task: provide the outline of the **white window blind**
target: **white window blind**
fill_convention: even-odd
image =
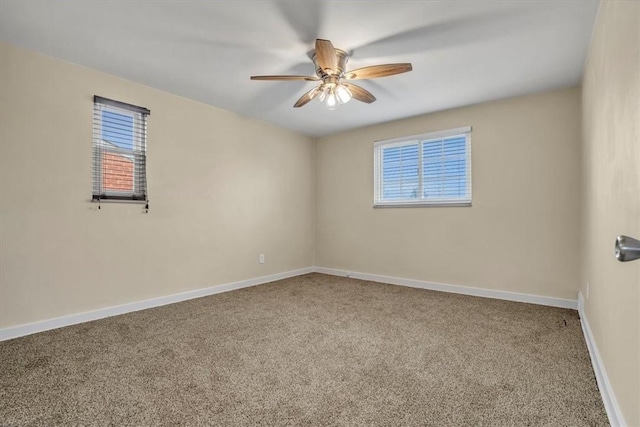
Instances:
[[[94,96],[93,131],[93,200],[147,201],[146,160],[146,118],[151,113],[148,109],[97,96]]]
[[[410,206],[433,205],[470,205],[472,200],[471,177],[471,147],[470,142],[471,127],[467,127],[377,142],[374,146],[374,206]]]

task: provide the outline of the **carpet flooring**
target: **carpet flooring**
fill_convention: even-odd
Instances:
[[[244,425],[419,426],[477,425],[496,426],[530,425],[589,426],[608,425],[576,311],[394,286],[319,274],[310,274],[268,284],[54,330],[0,343],[0,426],[167,426]]]

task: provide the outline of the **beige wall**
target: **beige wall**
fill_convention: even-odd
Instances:
[[[235,114],[65,62],[0,44],[0,263],[0,328],[11,326],[306,267],[313,265],[312,210],[313,141],[309,138],[242,117]],[[87,201],[91,198],[91,172],[92,98],[95,94],[150,108],[148,135],[148,165],[150,212],[143,215],[141,205],[103,204],[102,209]],[[258,264],[258,253],[266,253],[266,264]]]
[[[320,139],[316,145],[316,265],[352,271],[554,297],[576,299],[578,287],[579,178],[580,124],[579,89],[572,89],[516,98],[457,109],[365,128]],[[472,125],[473,207],[373,208],[373,143],[377,140],[460,127]]]
[[[640,2],[602,2],[583,80],[583,188],[582,209],[584,221],[582,227],[584,253],[582,267],[582,295],[587,296],[586,282],[590,284],[585,305],[586,314],[612,387],[628,425],[640,427],[640,261],[620,263],[613,257],[614,238],[621,233],[640,239]]]

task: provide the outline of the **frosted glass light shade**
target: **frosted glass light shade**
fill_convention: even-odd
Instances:
[[[352,97],[351,93],[347,87],[341,84],[339,85],[338,85],[335,92],[337,97],[338,101],[342,104],[346,103],[350,101]]]

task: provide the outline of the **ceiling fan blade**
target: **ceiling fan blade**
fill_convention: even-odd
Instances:
[[[334,47],[331,41],[322,39],[316,39],[315,51],[316,61],[319,66],[322,70],[330,70],[330,74],[337,70],[337,61],[336,52]]]
[[[395,64],[387,64],[365,67],[350,71],[345,74],[344,78],[349,80],[360,79],[366,79],[375,78],[393,75],[408,72],[412,70],[412,63],[397,63]]]
[[[347,87],[351,93],[353,98],[359,101],[367,103],[371,103],[377,100],[376,99],[375,96],[368,91],[361,87],[351,83],[342,82],[341,84]]]
[[[303,106],[305,105],[312,100],[321,92],[318,87],[316,87],[307,92],[298,99],[294,105],[294,108],[298,108]]]
[[[318,81],[319,78],[311,76],[305,76],[283,75],[267,75],[265,76],[251,76],[250,79],[253,80],[267,80],[288,81]]]

